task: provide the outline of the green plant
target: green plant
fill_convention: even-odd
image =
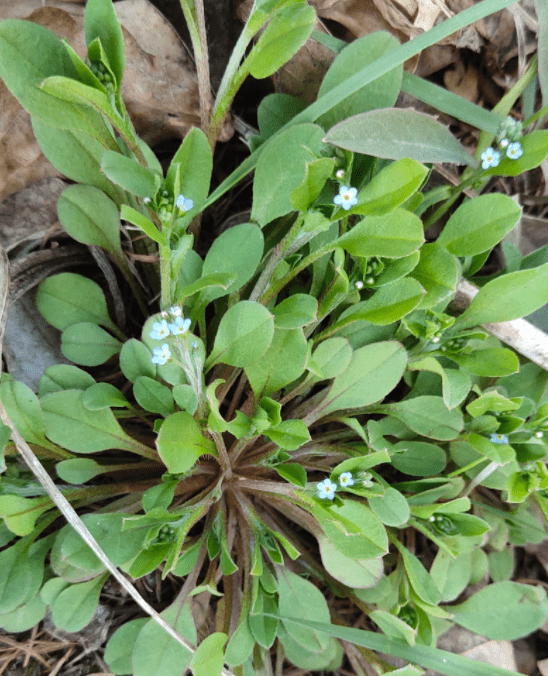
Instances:
[[[302,1],[256,1],[214,103],[208,100],[207,58],[200,4],[183,3],[197,57],[205,130],[193,129],[182,142],[165,176],[152,151],[136,136],[120,95],[124,56],[122,36],[110,0],[89,0],[86,9],[87,61],[48,31],[27,21],[7,20],[0,25],[0,75],[32,116],[35,134],[49,160],[76,184],[67,188],[57,204],[61,223],[74,240],[103,247],[117,263],[143,313],[141,328],[116,326],[100,286],[79,274],[61,272],[40,284],[36,305],[47,321],[62,332],[62,351],[75,365],[53,365],[42,375],[38,395],[5,373],[0,384],[4,457],[0,487],[0,568],[0,627],[15,632],[34,626],[50,608],[56,625],[76,632],[91,620],[109,573],[152,615],[127,622],[110,638],[104,658],[116,674],[179,676],[190,666],[194,674],[255,674],[272,674],[271,649],[276,644],[275,671],[281,675],[284,659],[308,670],[336,670],[345,654],[336,637],[355,643],[360,657],[381,673],[394,670],[372,652],[379,649],[445,674],[509,672],[435,650],[436,637],[454,622],[491,638],[515,639],[538,629],[548,616],[544,589],[511,582],[496,555],[510,543],[538,542],[547,535],[537,509],[548,519],[548,476],[545,465],[548,418],[547,371],[520,358],[480,326],[526,316],[548,301],[547,252],[516,260],[513,268],[487,281],[461,315],[450,307],[461,278],[478,273],[491,251],[517,223],[521,209],[504,194],[485,194],[457,203],[466,187],[480,191],[491,174],[514,176],[537,166],[548,156],[548,134],[504,118],[536,68],[535,62],[500,110],[490,113],[443,93],[438,105],[483,130],[474,158],[434,118],[393,107],[401,87],[428,101],[434,87],[403,73],[402,62],[441,37],[511,2],[480,3],[402,47],[387,33],[373,33],[349,45],[323,37],[338,55],[325,77],[316,103],[306,108],[290,97],[274,93],[261,102],[252,155],[210,194],[213,148],[226,111],[245,76],[267,77],[291,57],[313,31],[314,11]],[[218,236],[203,259],[195,252],[201,211],[254,168],[252,217]],[[173,603],[158,615],[115,568],[136,579],[158,570],[183,582]],[[320,590],[351,600],[386,636],[343,627]],[[147,293],[137,284],[120,241],[120,218],[136,251],[158,251],[159,265],[147,268]],[[198,637],[188,599],[203,590],[215,597],[215,633]],[[457,187],[430,190],[426,185],[434,161],[469,165]],[[415,529],[439,549],[429,572],[405,543],[407,528]],[[78,366],[95,367],[107,362],[122,371],[112,382],[98,381]],[[462,603],[447,606],[489,570],[495,582]],[[425,242],[424,228],[450,213],[437,240]],[[160,311],[147,317],[147,301],[159,291]],[[263,33],[244,59],[250,40],[266,25]],[[31,471],[14,461],[19,450]],[[70,522],[62,527],[57,508]]]

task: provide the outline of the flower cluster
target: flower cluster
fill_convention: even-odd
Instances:
[[[336,490],[338,486],[336,482],[332,482],[329,478],[323,481],[318,483],[317,486],[318,493],[320,498],[334,500]],[[339,482],[342,489],[352,486],[355,483],[352,474],[349,472],[342,472],[339,477]]]
[[[190,318],[184,319],[181,306],[171,306],[168,313],[163,311],[162,315],[165,317],[171,316],[173,322],[168,324],[168,322],[165,318],[160,321],[153,324],[152,330],[149,335],[155,340],[161,340],[166,338],[171,335],[176,336],[185,334],[189,329],[191,322]],[[161,365],[165,364],[171,356],[168,343],[164,343],[160,348],[154,348],[153,353],[152,362]]]
[[[505,152],[507,159],[516,160],[524,153],[520,141],[522,134],[522,123],[508,116],[501,125],[497,134],[496,140],[499,150],[495,150],[492,146],[481,154],[482,164],[483,170],[498,166],[501,158],[501,151]]]
[[[194,203],[192,199],[186,198],[183,194],[179,194],[175,201],[168,190],[163,189],[157,192],[153,199],[149,197],[145,197],[143,201],[149,208],[155,211],[162,222],[170,223],[176,210],[185,213],[194,207]]]
[[[358,203],[357,194],[357,189],[352,187],[342,185],[339,189],[339,194],[334,197],[334,204],[340,206],[345,210],[349,210],[350,208]]]

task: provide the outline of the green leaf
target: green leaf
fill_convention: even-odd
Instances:
[[[146,345],[134,338],[132,338],[123,344],[119,355],[120,363],[120,367],[124,375],[129,381],[133,383],[141,376],[147,376],[153,378],[156,376],[156,366],[151,361],[152,354]]]
[[[53,621],[57,627],[65,631],[72,632],[80,631],[90,622],[97,609],[101,590],[108,576],[108,573],[89,581],[71,585],[62,591],[54,600],[51,609]]]
[[[292,329],[286,330],[275,327],[272,343],[258,361],[246,367],[245,372],[257,399],[273,394],[301,376],[305,369],[308,351],[306,340],[301,329]]]
[[[316,17],[316,13],[312,7],[304,3],[300,3],[284,7],[277,11],[255,45],[244,65],[253,77],[260,79],[268,77],[273,74],[287,62],[305,43],[312,31]]]
[[[460,276],[458,261],[456,257],[434,243],[425,243],[420,250],[420,259],[418,265],[410,272],[410,276],[417,280],[427,292],[419,304],[418,309],[429,309],[434,307],[454,293],[455,293]]]
[[[438,360],[433,357],[426,357],[418,361],[412,363],[408,366],[409,370],[422,370],[432,372],[438,374],[442,378],[443,400],[448,409],[452,409],[459,405],[466,397],[471,389],[472,383],[470,377],[465,373],[457,369],[443,368]]]
[[[50,324],[61,331],[76,323],[87,322],[103,326],[117,332],[117,328],[110,318],[107,308],[106,300],[101,287],[90,279],[78,274],[66,272],[48,277],[40,283],[36,299],[36,303],[39,311]]]
[[[177,474],[189,471],[201,455],[205,454],[218,455],[213,440],[204,438],[198,424],[189,413],[182,411],[171,414],[162,424],[156,443],[159,455],[171,474]]]
[[[548,617],[548,602],[545,590],[539,586],[533,586],[507,581],[493,583],[484,588],[462,603],[451,607],[455,622],[469,630],[495,640],[514,640],[525,637],[542,626]]]
[[[0,517],[2,517],[7,527],[14,533],[20,536],[24,536],[29,534],[34,530],[36,519],[42,514],[52,508],[53,503],[50,497],[30,498],[14,495],[0,495]]]
[[[306,103],[297,97],[281,93],[272,93],[263,98],[259,104],[257,111],[257,119],[261,137],[267,139],[280,129],[297,114],[306,107]]]
[[[225,661],[230,665],[240,665],[248,658],[252,651],[255,644],[255,640],[252,634],[246,616],[231,637],[226,650],[225,657]]]
[[[467,371],[475,375],[491,377],[496,377],[507,376],[519,371],[519,360],[516,354],[508,348],[488,348],[476,350],[467,355],[466,353],[450,355],[449,358]]]
[[[53,441],[70,450],[80,453],[93,453],[109,449],[115,449],[139,452],[141,445],[126,434],[120,426],[109,408],[91,411],[84,406],[82,402],[83,392],[76,390],[67,390],[46,395],[41,401],[44,417],[46,435]]]
[[[120,243],[119,222],[118,208],[104,193],[92,186],[80,185],[74,185],[67,188],[62,194],[58,201],[58,212],[61,223],[69,235],[83,244],[100,246],[112,254],[119,261],[123,259],[123,254]]]
[[[369,215],[383,215],[395,209],[411,197],[421,185],[428,171],[426,167],[409,158],[404,158],[391,163],[374,176],[370,182],[361,190],[358,196],[359,203],[348,212]]]
[[[400,420],[417,434],[439,440],[449,440],[457,438],[463,427],[463,417],[458,409],[448,410],[441,397],[429,396],[420,396],[397,403],[390,404],[385,407],[388,413]]]
[[[281,448],[288,450],[295,450],[311,439],[310,434],[306,425],[302,420],[284,420],[275,427],[271,427],[264,431],[263,433]]]
[[[285,568],[277,567],[277,580],[279,612],[283,615],[301,617],[306,619],[313,618],[326,622],[330,617],[329,609],[323,595],[315,585]],[[321,633],[288,623],[286,630],[293,640],[309,651],[322,651],[328,646],[328,637]]]
[[[451,253],[457,256],[473,256],[492,249],[508,233],[514,228],[521,215],[521,209],[517,203],[506,195],[494,193],[479,196],[460,205],[450,217],[436,241],[437,245],[445,248]]]
[[[418,558],[405,547],[398,542],[393,541],[402,555],[406,573],[410,583],[414,591],[421,600],[430,605],[435,606],[441,601],[441,595],[432,578],[426,570]]]
[[[74,181],[94,186],[104,192],[116,202],[119,198],[118,191],[100,171],[101,158],[105,150],[104,144],[83,131],[71,129],[60,129],[45,123],[35,117],[31,118],[34,134],[44,155],[55,168],[67,177]]]
[[[341,247],[349,253],[356,256],[367,257],[374,256],[390,258],[401,258],[409,255],[420,248],[424,241],[422,222],[417,216],[406,210],[399,208],[387,214],[380,216],[366,216],[355,226],[344,235],[336,240],[333,244]]]
[[[261,227],[278,217],[285,215],[294,210],[291,200],[291,193],[301,185],[305,177],[306,163],[315,158],[313,153],[319,153],[323,134],[322,130],[318,125],[306,124],[292,127],[272,140],[261,154],[257,164],[253,186],[253,204],[251,216]]]
[[[96,366],[104,363],[121,349],[122,343],[94,323],[86,322],[73,324],[64,330],[62,335],[61,350],[65,357],[78,364],[89,366]]]
[[[0,567],[2,571],[0,578],[0,605],[3,613],[11,612],[31,598],[38,590],[43,579],[45,551],[40,552],[40,556],[29,558],[29,551],[30,543],[26,540],[20,540],[14,545],[0,552]]]
[[[151,170],[144,167],[135,160],[116,152],[107,150],[103,155],[101,165],[102,172],[114,183],[118,185],[124,190],[134,195],[145,198],[146,197],[152,198],[159,186],[161,178]]]
[[[376,325],[384,326],[393,323],[410,312],[417,307],[426,292],[415,279],[404,278],[383,286],[369,299],[352,305],[345,314],[344,318],[335,323],[331,328],[334,330],[356,320],[364,320]]]
[[[365,505],[355,500],[345,500],[342,506],[332,505],[327,511],[334,516],[330,518],[323,514],[316,514],[326,535],[335,547],[346,556],[360,560],[382,557],[388,550],[388,543],[386,530],[380,519]]]
[[[133,393],[138,404],[147,411],[159,414],[166,417],[174,412],[174,400],[171,390],[166,386],[147,376],[139,376],[136,380],[133,387]]]
[[[201,292],[198,303],[201,305],[238,290],[253,277],[261,261],[264,247],[264,238],[259,226],[249,223],[242,223],[227,230],[214,240],[204,260],[202,271],[202,277],[219,273],[229,273],[235,276],[234,280],[224,289],[218,286],[206,288]]]
[[[419,162],[443,162],[476,166],[477,162],[455,138],[448,129],[431,116],[409,109],[385,108],[354,115],[331,128],[325,137],[324,142],[358,153],[395,160],[406,158],[410,158]]]
[[[36,23],[14,19],[9,19],[2,22],[0,29],[0,76],[21,104],[32,116],[53,127],[73,130],[86,133],[95,138],[106,147],[113,147],[115,142],[100,116],[86,107],[75,104],[70,104],[42,91],[39,87],[42,81],[50,76],[63,75],[70,77],[77,77],[77,73],[61,40],[52,32]]]
[[[324,77],[318,94],[318,98],[327,94],[347,79],[363,70],[366,66],[374,64],[378,59],[389,54],[399,47],[398,40],[388,32],[382,31],[375,31],[361,37],[349,44],[337,56]],[[403,68],[400,64],[356,90],[343,101],[332,107],[330,111],[319,118],[319,122],[324,128],[328,129],[338,122],[369,110],[391,107],[395,104],[400,90]]]
[[[348,367],[352,359],[353,351],[347,339],[342,337],[330,338],[319,343],[312,356],[314,363],[319,369],[322,379],[334,378],[344,372]],[[315,369],[313,372],[318,373]]]
[[[345,555],[337,549],[333,543],[326,537],[320,535],[318,538],[322,563],[326,570],[336,579],[349,587],[356,589],[370,588],[375,586],[383,574],[384,566],[382,558],[362,559],[355,559]]]
[[[108,64],[116,76],[118,87],[120,89],[125,66],[125,54],[122,30],[111,0],[88,0],[84,15],[84,23],[86,43],[89,46],[98,37],[108,59]]]
[[[45,617],[47,610],[47,606],[38,593],[26,604],[17,608],[10,613],[4,613],[0,614],[0,627],[9,633],[14,634],[27,631],[35,626]]]
[[[298,293],[288,297],[273,308],[272,312],[274,316],[275,327],[278,329],[293,329],[302,327],[317,320],[318,300],[311,295]]]
[[[141,229],[148,237],[159,244],[166,246],[168,243],[165,237],[151,220],[136,210],[126,205],[122,205],[120,214],[122,219],[135,225]]]
[[[311,207],[318,197],[324,187],[326,182],[332,175],[336,165],[336,161],[332,158],[323,157],[309,162],[306,165],[305,177],[303,183],[291,193],[291,202],[295,210],[305,212]]]
[[[336,377],[326,397],[320,405],[319,410],[322,416],[334,411],[349,408],[358,408],[370,405],[381,400],[394,389],[400,380],[407,362],[407,354],[403,346],[394,341],[389,341],[367,345],[354,351],[350,364],[345,371]]]
[[[5,409],[14,425],[26,442],[48,448],[50,445],[44,435],[44,420],[40,402],[36,396],[28,386],[18,380],[4,380],[0,385],[0,398]]]
[[[548,302],[548,263],[537,268],[522,270],[504,275],[489,282],[479,290],[464,313],[457,318],[455,325],[460,328],[482,324],[509,321],[526,316],[538,309]]]
[[[208,195],[213,163],[211,149],[204,133],[196,127],[192,127],[185,137],[174,157],[166,176],[166,188],[173,190],[176,198],[179,194],[183,194],[185,198],[189,198],[193,200],[195,208],[201,206]],[[175,184],[177,168],[179,166],[180,182],[177,193]]]
[[[401,472],[413,476],[433,476],[442,472],[447,463],[446,455],[444,450],[438,446],[427,442],[419,441],[400,441],[394,447],[396,451],[404,451],[394,453],[391,458],[391,464]]]
[[[381,520],[386,525],[394,527],[401,527],[408,521],[410,514],[409,506],[405,498],[400,492],[390,486],[386,490],[383,496],[368,498],[369,505],[372,510]]]
[[[401,619],[384,610],[378,609],[370,613],[371,618],[380,628],[385,635],[398,639],[403,639],[411,646],[415,646],[416,630]]]
[[[223,669],[224,661],[224,647],[227,641],[227,634],[220,632],[215,632],[205,638],[198,647],[191,660],[189,666],[195,676],[220,676]]]
[[[55,469],[59,478],[69,483],[76,484],[82,484],[106,471],[109,471],[111,468],[103,466],[89,458],[75,458],[62,461],[56,464]]]
[[[316,650],[312,651],[306,650],[303,646],[293,639],[285,629],[282,624],[278,630],[278,638],[282,646],[286,659],[301,669],[319,671],[337,672],[342,665],[342,660],[344,655],[342,647],[339,642],[329,638],[327,648],[321,651]]]
[[[136,638],[139,633],[148,620],[148,616],[129,621],[119,627],[110,638],[105,648],[104,659],[112,673],[121,675],[132,673],[132,669],[131,656]]]
[[[472,560],[472,551],[460,552],[455,558],[441,549],[439,549],[430,570],[430,574],[436,585],[440,590],[441,596],[443,602],[449,602],[454,600],[464,591],[470,580]]]
[[[47,368],[40,379],[39,386],[39,396],[41,397],[49,393],[60,391],[67,389],[79,389],[84,390],[95,384],[94,378],[87,372],[73,365],[65,364],[55,364]]]
[[[134,645],[132,655],[133,675],[139,676],[181,676],[188,666],[192,657],[192,653],[173,638],[159,625],[154,620],[150,619],[139,632]],[[182,610],[176,602],[159,614],[192,644],[197,644],[196,630],[189,603],[185,603]]]
[[[307,474],[305,469],[300,463],[286,463],[275,466],[275,469],[280,476],[292,484],[302,488],[306,488],[307,482]]]
[[[272,341],[274,333],[274,322],[272,314],[261,304],[250,301],[241,301],[229,308],[222,318],[216,335],[213,349],[205,364],[206,372],[214,363],[221,362],[233,366],[245,367],[254,363],[265,353]]]

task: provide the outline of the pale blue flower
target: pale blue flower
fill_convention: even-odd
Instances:
[[[325,480],[317,484],[317,488],[320,498],[333,500],[335,495],[337,484],[330,481],[330,479],[325,479]]]
[[[499,147],[504,149],[505,147],[506,149],[509,144],[509,140],[507,138],[503,138],[499,143]]]
[[[515,160],[523,155],[523,150],[519,142],[515,142],[508,145],[506,152],[508,158]]]
[[[357,194],[357,189],[352,187],[344,186],[339,187],[339,194],[334,197],[334,203],[337,205],[342,206],[343,209],[348,210],[353,206],[358,203]]]
[[[174,317],[178,317],[182,316],[182,309],[180,306],[174,305],[169,308],[169,310],[170,314]]]
[[[347,487],[354,485],[354,480],[351,473],[349,472],[343,472],[339,477],[339,482],[342,488]]]
[[[490,439],[491,443],[498,444],[508,444],[509,442],[507,435],[492,433],[490,437]]]
[[[164,365],[168,360],[171,356],[171,352],[170,352],[168,344],[164,343],[160,348],[154,348],[153,353],[154,355],[151,360],[152,362],[160,365]]]
[[[491,167],[497,167],[500,161],[500,152],[496,151],[491,147],[490,147],[481,154],[482,164],[482,168],[485,170]]]
[[[195,340],[192,344],[193,349],[197,350],[198,348],[198,341]]]
[[[153,329],[150,333],[150,337],[156,340],[160,340],[165,338],[170,335],[170,331],[167,324],[167,322],[164,318],[161,322],[155,322],[153,325]]]
[[[189,198],[185,198],[181,193],[177,198],[176,203],[177,208],[183,211],[188,211],[192,209],[194,205],[193,200]]]
[[[187,332],[190,326],[191,322],[190,318],[185,319],[181,316],[177,316],[173,324],[169,324],[169,329],[173,335],[181,335]]]

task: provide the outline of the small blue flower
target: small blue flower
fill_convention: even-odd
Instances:
[[[164,343],[160,348],[154,348],[153,351],[154,356],[151,359],[152,363],[155,363],[160,365],[164,365],[168,360],[171,356],[171,352],[170,352],[168,344]]]
[[[185,198],[181,193],[177,198],[176,203],[177,208],[185,212],[191,210],[194,205],[193,200],[189,198]]]
[[[354,485],[354,480],[351,473],[349,472],[343,472],[339,477],[339,482],[342,488],[347,487]]]
[[[500,154],[497,150],[496,152],[491,146],[485,151],[481,154],[482,164],[482,168],[485,170],[489,168],[498,166],[500,159]]]
[[[523,150],[519,142],[515,142],[508,145],[506,152],[508,158],[515,160],[523,155]]]
[[[328,499],[333,500],[335,495],[337,484],[330,481],[330,479],[325,479],[325,480],[317,484],[317,489],[319,493],[319,497],[323,499]]]
[[[352,187],[345,186],[341,186],[339,190],[339,194],[334,197],[334,203],[337,205],[342,206],[343,209],[348,210],[353,206],[358,203],[357,194],[357,189]]]
[[[490,437],[490,439],[491,443],[498,444],[508,444],[509,442],[507,435],[492,433]]]
[[[187,332],[190,326],[191,322],[190,318],[184,319],[181,315],[175,318],[175,322],[169,325],[169,329],[173,335],[181,335]]]
[[[150,333],[150,337],[156,340],[160,340],[165,338],[170,335],[170,333],[167,322],[164,318],[161,322],[155,322],[153,325],[153,329]]]
[[[198,349],[199,345],[198,346],[198,341],[195,340],[192,344],[193,349],[196,350]]]
[[[180,306],[174,305],[169,308],[169,310],[170,314],[174,317],[178,317],[182,316],[182,309]]]

